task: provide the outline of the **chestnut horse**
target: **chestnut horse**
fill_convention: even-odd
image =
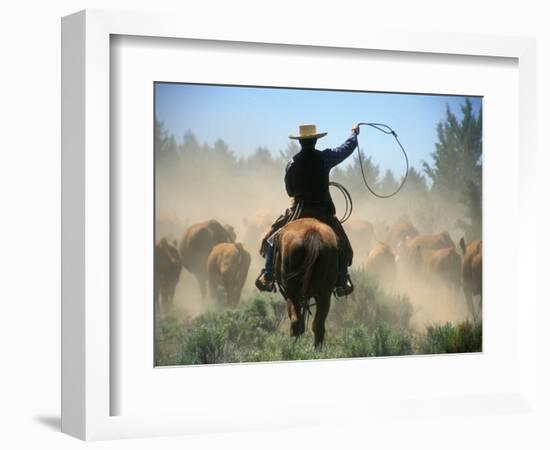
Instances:
[[[329,312],[331,296],[337,280],[338,268],[338,243],[336,235],[329,226],[313,218],[306,218],[291,222],[283,227],[277,236],[278,244],[278,250],[275,257],[275,278],[287,303],[288,313],[291,323],[291,335],[297,337],[305,332],[305,315],[307,311],[309,299],[315,299],[316,310],[312,326],[316,348],[322,344],[325,333],[325,321]]]

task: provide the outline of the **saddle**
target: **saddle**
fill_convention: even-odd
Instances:
[[[291,221],[292,216],[295,212],[290,208],[286,209],[284,214],[280,215],[272,225],[269,231],[263,238],[260,247],[260,255],[265,258],[267,251],[267,245],[276,246],[275,238],[278,234],[281,228],[285,225]]]

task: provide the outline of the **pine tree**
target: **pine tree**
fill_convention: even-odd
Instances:
[[[154,134],[155,140],[155,146],[154,150],[156,159],[159,164],[173,164],[179,160],[177,145],[175,138],[172,134],[169,134],[165,127],[163,122],[155,120],[155,130]]]
[[[280,158],[282,162],[285,166],[292,158],[295,155],[300,151],[300,147],[296,142],[295,140],[291,140],[288,144],[286,149],[284,150],[280,150]]]
[[[195,135],[192,131],[186,131],[183,137],[183,142],[181,146],[181,151],[184,155],[193,157],[197,155],[200,151],[200,147],[197,139]]]
[[[235,155],[229,148],[227,144],[221,139],[217,139],[212,150],[213,154],[220,162],[222,164],[228,167],[234,166],[237,162]]]
[[[344,170],[337,167],[333,170],[333,179],[342,183],[351,191],[358,192],[364,192],[366,189],[361,172],[361,162],[357,154],[353,158],[352,163]],[[367,181],[371,187],[376,191],[380,191],[380,170],[379,166],[373,163],[370,156],[362,160],[363,166],[363,172]]]
[[[453,114],[447,105],[446,119],[438,124],[437,128],[438,140],[435,151],[431,155],[435,163],[431,167],[427,162],[423,162],[423,170],[432,182],[431,190],[442,204],[451,205],[464,204],[464,219],[460,219],[455,223],[464,230],[468,235],[480,237],[481,231],[481,202],[482,180],[482,118],[481,109],[476,117],[470,100],[466,99],[465,103],[461,105],[462,119],[460,120]]]
[[[457,221],[457,225],[464,230],[466,239],[469,243],[473,240],[482,238],[482,197],[478,186],[473,182],[469,180],[461,201],[466,207],[466,211],[465,216],[468,220],[458,219]]]
[[[426,175],[433,181],[432,190],[440,196],[442,200],[454,203],[460,201],[469,180],[481,187],[482,124],[481,112],[475,117],[470,99],[466,99],[465,104],[461,106],[463,117],[460,122],[447,106],[445,121],[440,122],[437,127],[438,139],[435,150],[431,155],[435,161],[433,167],[424,161],[423,166]]]
[[[394,192],[398,188],[398,183],[395,178],[392,171],[389,169],[387,169],[383,178],[380,183],[380,188],[382,195],[388,195]]]
[[[423,175],[413,167],[410,167],[408,173],[406,182],[403,188],[403,192],[410,196],[414,196],[419,195],[425,197],[428,192],[428,188],[426,179],[424,175]]]

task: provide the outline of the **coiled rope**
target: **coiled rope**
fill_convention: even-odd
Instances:
[[[408,156],[405,150],[397,136],[396,132],[392,128],[385,124],[379,123],[372,123],[363,122],[356,124],[360,126],[369,126],[385,134],[392,135],[399,146],[405,158],[406,166],[405,176],[395,191],[389,194],[379,194],[369,185],[364,171],[362,154],[359,145],[359,139],[357,148],[358,152],[361,173],[365,185],[370,192],[375,196],[382,199],[386,199],[394,196],[401,190],[407,180],[409,169],[409,161]]]
[[[331,181],[328,185],[335,187],[340,190],[344,197],[345,201],[345,211],[343,216],[339,219],[340,223],[346,222],[350,217],[352,213],[353,209],[353,205],[352,198],[348,190],[341,184],[337,182]]]

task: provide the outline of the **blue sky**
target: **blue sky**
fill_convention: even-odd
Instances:
[[[420,169],[422,160],[432,161],[430,155],[437,140],[436,126],[445,116],[446,104],[460,117],[460,107],[466,97],[451,96],[288,89],[197,85],[169,83],[156,83],[156,119],[163,122],[168,130],[180,141],[187,130],[193,131],[200,141],[212,144],[219,138],[223,139],[237,156],[251,155],[259,146],[267,147],[275,156],[290,143],[287,135],[297,133],[299,124],[310,123],[316,124],[318,131],[325,131],[329,134],[317,142],[317,149],[337,147],[349,136],[351,125],[357,122],[379,122],[388,124],[395,130],[407,152],[412,166]],[[372,157],[374,163],[379,164],[382,169],[391,168],[397,176],[402,175],[404,167],[403,157],[392,137],[362,126],[359,141],[364,155]],[[481,97],[470,97],[476,114],[481,107]]]

